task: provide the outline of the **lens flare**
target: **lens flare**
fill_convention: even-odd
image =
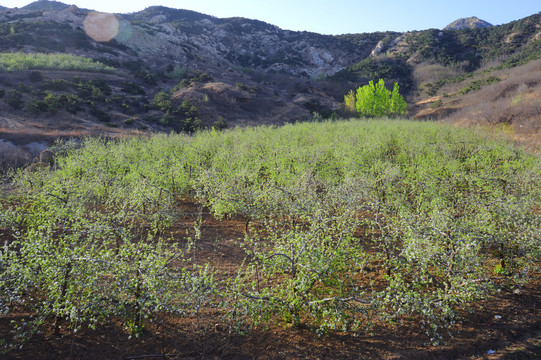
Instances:
[[[119,22],[114,14],[98,12],[90,12],[87,16],[84,21],[84,26],[86,34],[94,40],[100,42],[107,42],[115,38],[118,33],[119,29]]]
[[[115,38],[118,41],[122,43],[128,42],[132,37],[133,35],[133,30],[129,22],[122,20],[120,23],[118,34]]]

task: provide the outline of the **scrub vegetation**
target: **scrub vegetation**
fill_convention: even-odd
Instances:
[[[117,140],[89,138],[81,143],[59,142],[52,149],[57,155],[53,166],[44,166],[35,171],[22,170],[11,176],[11,190],[1,197],[0,231],[10,234],[0,253],[0,309],[4,315],[28,313],[14,322],[10,338],[2,340],[5,351],[21,346],[45,326],[65,334],[120,319],[128,336],[144,336],[147,327],[165,317],[202,316],[205,309],[218,309],[213,314],[241,334],[279,324],[308,329],[320,334],[343,332],[354,334],[375,333],[383,322],[394,324],[409,323],[425,332],[428,343],[437,343],[449,337],[461,316],[481,299],[488,299],[502,288],[526,285],[539,271],[541,253],[540,240],[541,160],[479,130],[461,129],[437,123],[382,119],[358,120],[199,132],[194,135],[175,134]],[[239,266],[227,274],[199,255],[203,208],[219,221],[243,219],[246,233],[238,240]],[[190,201],[198,210],[190,236],[179,237],[172,230],[182,215],[181,205]]]
[[[96,72],[103,72],[110,73],[114,71],[114,68],[105,65],[101,63],[85,57],[62,53],[53,54],[35,53],[29,53],[16,52],[14,53],[0,53],[0,70],[5,71],[43,70],[70,70]]]

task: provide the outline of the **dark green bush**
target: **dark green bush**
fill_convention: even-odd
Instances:
[[[32,112],[36,114],[46,112],[50,112],[54,113],[60,110],[65,110],[73,114],[77,113],[80,109],[81,99],[73,94],[63,94],[57,95],[47,92],[44,97],[40,100],[34,100],[28,105],[28,109]]]
[[[6,94],[4,98],[4,102],[13,108],[17,110],[19,110],[23,108],[24,104],[24,102],[22,98],[22,94],[17,90],[11,90],[6,93]]]
[[[218,120],[213,123],[213,128],[218,131],[226,129],[228,127],[228,123],[225,121],[223,117],[219,116]]]
[[[145,90],[138,85],[132,82],[123,82],[121,85],[121,90],[125,92],[132,95],[145,95]]]

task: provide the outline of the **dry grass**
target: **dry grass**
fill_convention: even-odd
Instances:
[[[415,67],[413,74],[414,83],[415,83],[417,88],[422,84],[460,76],[465,74],[465,71],[459,67],[444,66],[440,64],[428,63],[424,63]]]
[[[418,101],[416,117],[428,117],[441,119],[464,126],[488,126],[504,128],[506,133],[515,141],[525,146],[530,150],[536,152],[541,151],[541,59],[513,69],[507,69],[485,73],[478,73],[475,79],[493,76],[500,78],[500,82],[482,87],[480,91],[472,91],[464,95],[459,94],[459,90],[467,86],[473,79],[468,79],[460,83],[446,85],[440,92],[449,95],[435,97]],[[435,101],[441,101],[441,106],[429,108]]]

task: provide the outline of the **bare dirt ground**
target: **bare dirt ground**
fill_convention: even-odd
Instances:
[[[148,324],[142,338],[131,338],[120,322],[113,321],[94,330],[85,328],[75,334],[64,328],[62,336],[54,336],[52,325],[45,328],[20,350],[0,355],[2,359],[214,359],[491,359],[541,359],[541,281],[538,277],[518,291],[508,288],[487,301],[476,304],[474,313],[464,313],[462,322],[453,328],[454,338],[448,338],[445,345],[435,346],[426,345],[428,338],[411,320],[400,325],[378,324],[372,334],[363,334],[357,337],[343,333],[335,333],[321,337],[307,329],[287,326],[272,326],[267,330],[259,329],[242,336],[234,331],[226,320],[222,320],[223,309],[207,309],[197,317],[181,319],[164,316],[159,321]],[[197,259],[201,262],[209,261],[222,277],[233,276],[245,255],[239,246],[239,239],[243,238],[245,223],[244,219],[217,220],[205,210],[203,218],[202,238],[197,244]],[[182,215],[172,229],[175,240],[182,242],[186,236],[193,236],[193,227],[198,208],[192,203],[187,201],[180,205]],[[0,317],[0,338],[9,339],[10,321],[26,314],[19,314]]]

